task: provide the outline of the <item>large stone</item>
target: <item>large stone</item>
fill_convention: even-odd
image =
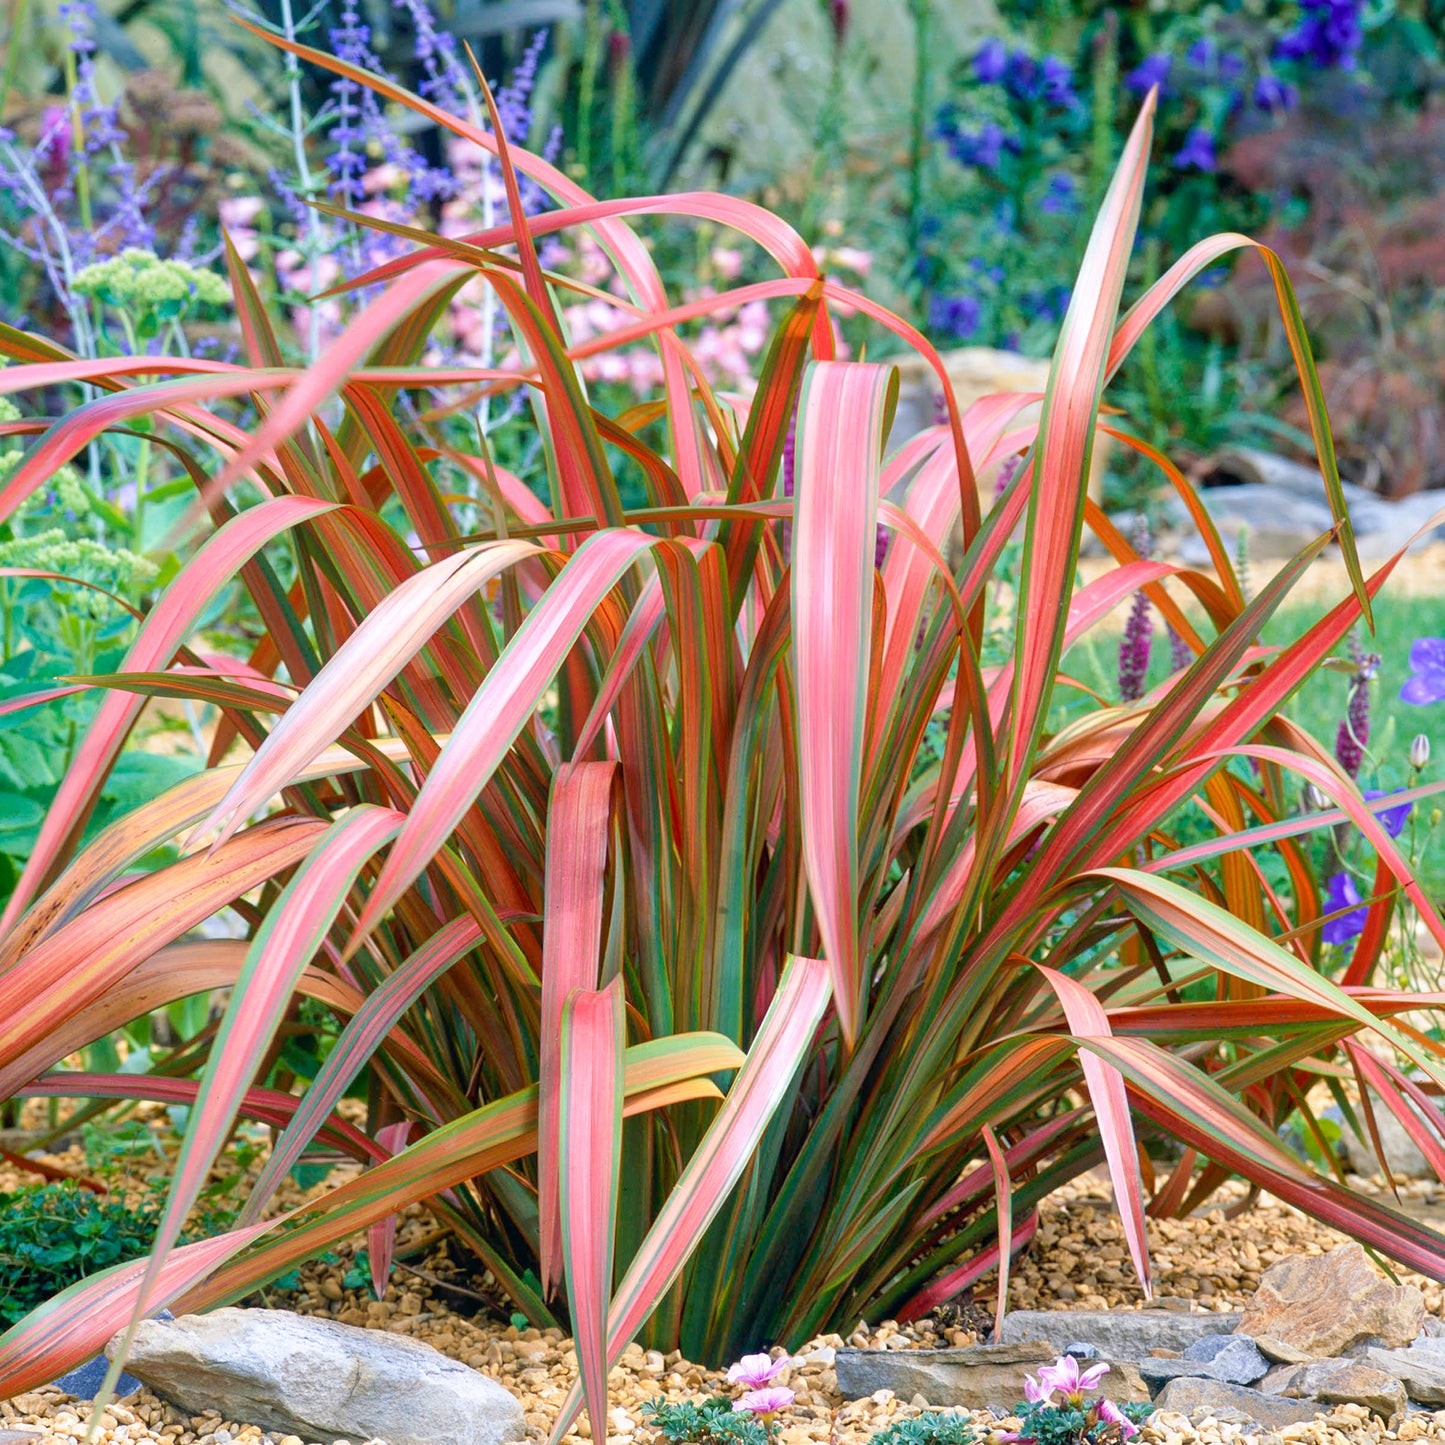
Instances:
[[[1367,1348],[1362,1354],[1361,1363],[1385,1372],[1399,1380],[1410,1399],[1424,1405],[1445,1406],[1445,1339],[1420,1339],[1406,1349]]]
[[[847,1399],[862,1399],[884,1388],[907,1401],[920,1394],[929,1405],[1010,1411],[1023,1400],[1025,1375],[1036,1374],[1040,1366],[1053,1362],[1062,1351],[1043,1343],[1030,1341],[938,1350],[894,1350],[840,1349],[836,1352],[835,1367],[839,1392]],[[1114,1361],[1098,1387],[1100,1393],[1119,1403],[1147,1401],[1149,1394],[1133,1363]]]
[[[1278,1394],[1292,1398],[1316,1398],[1328,1404],[1358,1403],[1386,1419],[1403,1410],[1406,1403],[1406,1388],[1393,1374],[1353,1359],[1315,1360],[1294,1368]]]
[[[417,1340],[282,1311],[227,1308],[203,1316],[187,1315],[170,1322],[146,1321],[138,1328],[126,1368],[190,1415],[210,1408],[278,1434],[294,1434],[311,1441],[382,1439],[393,1445],[495,1445],[524,1438],[527,1431],[520,1402],[492,1380]],[[107,1347],[108,1355],[119,1346],[121,1335]]]
[[[1180,1352],[1201,1339],[1213,1335],[1229,1335],[1240,1322],[1240,1314],[1151,1310],[1069,1311],[1018,1310],[1005,1315],[999,1334],[1000,1343],[1014,1343],[1026,1340],[1044,1341],[1059,1355],[1073,1342],[1082,1341],[1095,1345],[1106,1359],[1117,1360],[1144,1360],[1157,1348]]]
[[[1252,1337],[1267,1356],[1282,1358],[1272,1344],[1312,1357],[1331,1357],[1360,1342],[1394,1348],[1410,1344],[1420,1332],[1425,1315],[1423,1296],[1417,1287],[1393,1285],[1378,1274],[1357,1242],[1350,1242],[1322,1256],[1296,1256],[1279,1261],[1268,1269],[1238,1324],[1239,1333]]]
[[[1207,1409],[1212,1413],[1225,1410],[1234,1411],[1265,1429],[1274,1430],[1313,1419],[1318,1408],[1310,1403],[1268,1395],[1246,1387],[1204,1377],[1177,1378],[1165,1385],[1154,1402],[1159,1411],[1172,1411],[1187,1415],[1198,1409]]]
[[[1248,1338],[1237,1335],[1207,1336],[1190,1345],[1180,1359],[1158,1358],[1141,1360],[1138,1366],[1141,1378],[1155,1397],[1165,1384],[1177,1378],[1204,1377],[1241,1385],[1253,1385],[1269,1372],[1269,1363]]]

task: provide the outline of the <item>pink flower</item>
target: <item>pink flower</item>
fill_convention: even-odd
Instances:
[[[1122,1411],[1113,1401],[1102,1398],[1098,1401],[1097,1408],[1100,1419],[1116,1427],[1119,1431],[1122,1438],[1126,1440],[1139,1433],[1139,1429]]]
[[[1081,1373],[1078,1360],[1072,1356],[1063,1356],[1052,1365],[1041,1368],[1038,1372],[1038,1382],[1050,1395],[1055,1391],[1062,1393],[1071,1403],[1077,1404],[1087,1390],[1094,1388],[1109,1370],[1107,1362],[1094,1365]]]
[[[742,1356],[727,1372],[727,1380],[732,1383],[739,1383],[756,1392],[766,1386],[791,1363],[789,1357],[784,1356],[775,1361],[763,1352]]]
[[[778,1386],[771,1386],[767,1388],[750,1391],[734,1403],[734,1412],[748,1412],[763,1416],[769,1416],[793,1403],[796,1395],[790,1388]]]
[[[1053,1391],[1042,1384],[1031,1375],[1025,1375],[1024,1392],[1027,1402],[1035,1404],[1045,1404],[1051,1399]]]

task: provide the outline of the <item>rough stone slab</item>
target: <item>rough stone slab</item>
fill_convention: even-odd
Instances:
[[[494,1381],[417,1340],[284,1311],[226,1308],[208,1314],[142,1322],[127,1360],[127,1369],[190,1415],[214,1407],[226,1418],[247,1421],[278,1434],[294,1434],[311,1441],[382,1439],[393,1445],[501,1445],[527,1435],[521,1403]],[[119,1334],[107,1348],[108,1355],[120,1345]]]
[[[1332,1359],[1315,1361],[1296,1367],[1280,1392],[1285,1397],[1319,1399],[1326,1404],[1359,1403],[1386,1420],[1406,1407],[1406,1391],[1404,1385],[1390,1373],[1355,1360]]]
[[[1173,1380],[1164,1386],[1155,1401],[1156,1409],[1190,1415],[1195,1409],[1208,1409],[1211,1413],[1223,1410],[1236,1411],[1263,1428],[1273,1430],[1314,1419],[1319,1408],[1315,1403],[1279,1397],[1222,1381],[1198,1377],[1186,1377]]]
[[[1322,1256],[1295,1256],[1277,1262],[1266,1271],[1237,1328],[1252,1337],[1266,1356],[1288,1360],[1281,1347],[1311,1358],[1335,1357],[1352,1345],[1368,1340],[1388,1348],[1407,1346],[1419,1335],[1425,1318],[1424,1299],[1418,1287],[1393,1285],[1376,1271],[1360,1245],[1352,1241]]]
[[[1014,1343],[1026,1340],[1041,1340],[1060,1355],[1069,1344],[1079,1341],[1094,1344],[1106,1359],[1139,1361],[1148,1358],[1152,1349],[1166,1349],[1181,1353],[1197,1341],[1211,1335],[1227,1335],[1237,1328],[1241,1318],[1239,1313],[1186,1312],[1167,1310],[1049,1311],[1023,1310],[1006,1313],[999,1334],[1000,1343]]]
[[[1445,1341],[1431,1339],[1416,1343],[1406,1349],[1399,1350],[1371,1348],[1363,1352],[1362,1363],[1385,1372],[1401,1382],[1410,1400],[1434,1407],[1445,1405],[1445,1353],[1440,1348]]]
[[[1053,1362],[1062,1351],[1042,1342],[1029,1341],[951,1349],[915,1350],[838,1349],[835,1365],[839,1392],[847,1399],[860,1399],[886,1388],[905,1401],[919,1394],[931,1405],[1010,1411],[1024,1399],[1024,1377]],[[1150,1396],[1133,1363],[1114,1361],[1098,1387],[1100,1393],[1117,1402],[1143,1402]]]

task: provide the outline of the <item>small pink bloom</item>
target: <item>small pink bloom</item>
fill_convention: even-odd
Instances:
[[[1118,1428],[1122,1438],[1126,1440],[1139,1433],[1139,1429],[1112,1400],[1101,1398],[1097,1406],[1100,1419]]]
[[[1035,1404],[1045,1404],[1052,1398],[1053,1390],[1047,1387],[1031,1375],[1026,1375],[1024,1385],[1024,1392],[1027,1402]]]
[[[715,247],[711,254],[712,265],[724,280],[735,280],[741,273],[743,266],[743,253],[738,249],[726,247]]]
[[[221,200],[218,204],[218,214],[223,225],[229,230],[253,226],[264,209],[264,201],[258,196],[235,196]]]
[[[751,1390],[759,1390],[770,1383],[791,1361],[785,1355],[774,1362],[766,1352],[742,1356],[727,1372],[728,1382],[742,1384]]]
[[[793,1403],[796,1394],[787,1387],[771,1386],[766,1388],[750,1391],[734,1403],[734,1412],[748,1412],[758,1415],[769,1416]]]

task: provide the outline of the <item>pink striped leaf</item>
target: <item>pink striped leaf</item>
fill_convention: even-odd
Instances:
[[[127,1347],[135,1325],[151,1305],[150,1297],[167,1255],[195,1201],[231,1124],[240,1100],[267,1051],[304,968],[319,949],[362,868],[398,830],[402,816],[387,808],[360,806],[328,827],[270,910],[251,943],[246,960],[213,1043],[196,1105],[175,1163],[166,1206],[157,1227],[151,1258],[136,1301],[136,1314],[127,1333]]]
[[[590,536],[572,556],[488,672],[432,768],[357,923],[356,940],[364,938],[417,877],[488,782],[535,709],[591,617],[630,566],[652,547],[667,544],[643,533],[618,530]]]
[[[74,1284],[25,1317],[0,1336],[0,1385],[8,1396],[20,1394],[52,1381],[94,1355],[98,1347],[125,1326],[132,1312],[137,1286],[148,1262],[143,1259],[119,1265]],[[183,1246],[170,1253],[152,1288],[157,1310],[204,1279],[217,1265],[278,1225],[276,1220]]]
[[[1081,1050],[1080,1062],[1102,1140],[1121,1221],[1137,1274],[1147,1299],[1151,1292],[1142,1180],[1124,1080],[1118,1071],[1095,1054]],[[1111,1030],[1105,1009],[1090,991],[1074,979],[1054,969],[1038,964],[1034,965],[1053,990],[1065,1014],[1070,1032],[1076,1038],[1109,1035]]]
[[[1142,107],[1096,219],[1057,344],[1044,403],[1028,505],[1018,612],[1029,624],[1019,628],[1011,728],[1005,764],[1007,783],[1016,790],[1037,750],[1062,649],[1065,611],[1077,558],[1090,459],[1111,334],[1134,241],[1149,156],[1155,102],[1152,92]]]
[[[858,919],[858,819],[872,654],[874,567],[881,454],[897,386],[897,372],[885,366],[824,362],[809,366],[799,401],[796,518],[793,531],[792,597],[803,852],[810,892],[832,978],[835,1004],[845,1042],[852,1045],[860,1026],[865,976]]]
[[[541,1277],[544,1295],[560,1283],[563,1236],[561,1193],[562,1107],[568,1082],[561,1044],[565,1003],[578,990],[596,990],[599,981],[605,870],[612,813],[611,798],[618,767],[612,762],[586,762],[562,765],[554,772],[547,818],[539,1071],[538,1197]]]
[[[488,542],[422,569],[394,588],[367,615],[286,712],[197,833],[218,829],[223,840],[316,757],[363,712],[463,602],[504,570],[528,558],[548,555],[533,544],[519,541]]]
[[[384,1298],[390,1275],[396,1234],[397,1214],[393,1212],[368,1226],[368,1259],[375,1297],[379,1300]],[[376,1132],[376,1144],[389,1156],[394,1156],[404,1148],[414,1123],[408,1119],[381,1126]]]
[[[958,1294],[998,1267],[1000,1262],[1000,1245],[996,1241],[956,1269],[934,1281],[899,1310],[897,1317],[901,1322],[910,1322],[924,1317],[939,1305]],[[1018,1229],[1012,1233],[1011,1248],[1015,1255],[1023,1251],[1031,1242],[1037,1230],[1038,1215],[1036,1210],[1030,1212]]]
[[[286,497],[260,503],[228,521],[187,562],[148,615],[118,671],[148,672],[167,668],[217,591],[264,545],[288,529],[333,510],[335,504],[302,497]],[[0,934],[6,933],[38,890],[68,844],[84,827],[108,772],[145,700],[119,691],[106,695],[72,758],[40,830],[33,849],[0,921]]]
[[[252,1187],[238,1219],[243,1225],[257,1217],[357,1074],[423,992],[482,941],[482,927],[468,915],[448,922],[369,994],[351,1018],[299,1102],[294,1115]]]
[[[608,1316],[607,1362],[610,1369],[671,1285],[746,1168],[772,1116],[787,1095],[822,1020],[831,990],[830,968],[822,960],[793,956],[788,962],[763,1022],[716,1118],[694,1152],[635,1255],[614,1296]],[[575,1384],[559,1412],[550,1445],[558,1445],[575,1419],[583,1397]]]
[[[561,1023],[560,1058],[561,1072],[559,1175],[567,1206],[561,1222],[569,1302],[583,1388],[594,1440],[607,1438],[608,1307],[613,1275],[614,1236],[620,1176],[623,1099],[622,1078],[626,1008],[620,975],[601,991],[574,989],[565,1001]]]

